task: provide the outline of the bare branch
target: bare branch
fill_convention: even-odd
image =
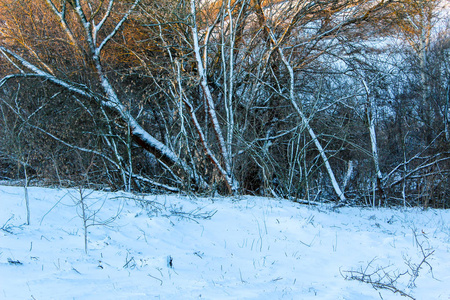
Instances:
[[[138,4],[141,1],[139,0],[135,0],[135,1],[132,6],[128,11],[118,23],[113,30],[101,43],[96,49],[95,53],[97,54],[95,55],[100,55],[100,53],[104,46],[109,42],[111,38],[113,38],[118,31],[126,20],[130,14]],[[110,3],[112,6],[112,1]],[[100,28],[102,23],[100,23]],[[105,18],[107,17],[105,14]]]

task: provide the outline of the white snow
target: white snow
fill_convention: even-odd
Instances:
[[[369,284],[345,279],[346,271],[365,269],[370,261],[372,268],[385,267],[384,271],[392,276],[409,270],[406,263],[419,264],[423,258],[419,244],[426,254],[433,252],[419,271],[414,287],[407,287],[411,277],[408,273],[398,279],[395,287],[417,299],[450,299],[450,211],[439,210],[350,208],[346,207],[333,211],[327,205],[308,206],[277,199],[257,197],[227,198],[192,198],[180,196],[135,196],[123,193],[94,192],[85,199],[98,224],[110,218],[110,224],[88,227],[88,255],[84,251],[83,225],[80,208],[74,204],[79,194],[77,190],[29,188],[31,211],[31,226],[26,226],[26,212],[23,188],[0,185],[0,299],[272,299],[408,299],[383,288],[376,290]],[[167,264],[172,257],[172,268]]]

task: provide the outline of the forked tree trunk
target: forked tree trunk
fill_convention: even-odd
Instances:
[[[206,65],[206,61],[202,61],[201,52],[199,44],[199,38],[197,26],[195,0],[190,0],[191,8],[192,22],[191,29],[193,41],[195,59],[196,59],[198,74],[200,78],[200,84],[203,94],[209,118],[219,146],[220,157],[222,158],[223,163],[223,167],[217,169],[225,179],[228,188],[231,193],[237,193],[239,186],[234,176],[232,169],[231,154],[229,150],[231,146],[226,144],[219,121],[218,120],[216,109],[212,94],[207,82]],[[230,144],[232,137],[232,128],[228,127],[228,135],[227,140]],[[227,110],[229,123],[232,116],[232,107],[227,106]],[[204,58],[207,59],[207,53],[205,52]],[[229,98],[225,101],[229,104]],[[228,124],[228,126],[232,126],[232,124]]]

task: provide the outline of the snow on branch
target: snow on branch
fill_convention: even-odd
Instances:
[[[102,49],[108,42],[112,37],[114,37],[123,24],[127,19],[130,14],[138,4],[139,4],[140,0],[135,0],[135,1],[132,6],[128,11],[117,24],[110,34],[106,37],[96,49],[96,54],[99,55]],[[96,26],[96,30],[100,29],[107,17],[107,15],[105,15],[104,19]],[[112,7],[108,7],[108,14],[107,12],[108,16]],[[110,2],[110,6],[112,6],[112,0]]]
[[[42,70],[36,66],[29,62],[19,55],[7,49],[0,45],[0,50],[6,53],[16,59],[20,64],[34,73],[26,74],[17,74],[9,75],[3,78],[0,82],[0,86],[4,84],[8,80],[15,77],[40,77],[48,80],[53,83],[69,90],[83,96],[90,98],[94,97],[94,94],[90,92],[76,86],[76,84],[70,83],[63,80],[59,79],[52,75]]]

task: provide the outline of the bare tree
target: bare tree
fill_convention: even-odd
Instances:
[[[107,5],[103,5],[103,1],[98,3],[95,10],[89,1],[75,1],[58,4],[48,0],[48,4],[75,51],[83,53],[86,64],[92,66],[96,73],[99,87],[99,92],[93,90],[81,83],[77,83],[55,76],[56,72],[49,67],[42,68],[5,46],[0,46],[0,50],[3,55],[20,73],[6,75],[0,82],[0,87],[13,78],[37,78],[48,81],[81,97],[96,101],[100,106],[113,112],[128,126],[130,134],[134,141],[144,149],[152,153],[156,158],[169,167],[176,166],[188,176],[201,188],[207,187],[205,181],[185,162],[166,145],[161,142],[143,128],[121,100],[104,69],[102,58],[107,46],[120,30],[127,19],[139,2],[138,0],[128,7],[113,0],[108,1]],[[113,10],[116,6],[125,11],[120,19],[116,18],[119,11]]]

